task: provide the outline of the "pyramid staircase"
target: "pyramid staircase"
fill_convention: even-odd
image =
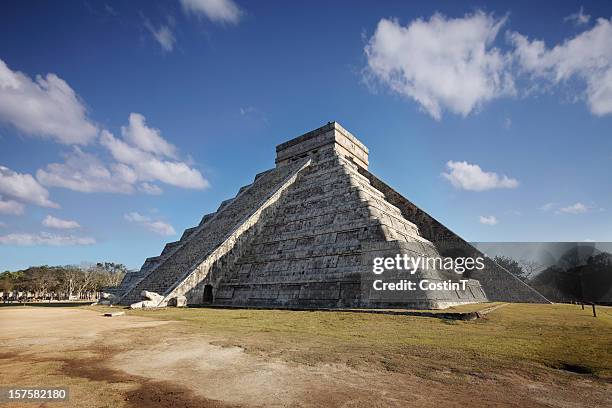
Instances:
[[[167,244],[159,256],[147,259],[136,276],[125,279],[122,285],[126,288],[119,297],[119,304],[130,304],[141,300],[141,292],[145,290],[166,295],[191,272],[195,270],[204,260],[213,254],[223,252],[222,246],[229,240],[234,240],[241,236],[253,222],[258,213],[274,204],[278,196],[295,178],[295,174],[310,162],[302,162],[283,168],[271,170],[258,174],[252,184],[242,187],[235,198],[223,201],[215,213],[205,215],[199,225],[185,230],[180,240]]]

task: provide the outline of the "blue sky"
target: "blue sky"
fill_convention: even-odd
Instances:
[[[612,241],[612,4],[605,2],[421,2],[264,2],[180,0],[155,3],[148,1],[117,2],[89,1],[42,2],[8,1],[0,16],[0,271],[40,264],[74,264],[107,260],[138,268],[147,256],[156,256],[167,242],[173,240],[253,179],[254,174],[274,166],[274,146],[335,119],[370,147],[370,170],[469,241]]]

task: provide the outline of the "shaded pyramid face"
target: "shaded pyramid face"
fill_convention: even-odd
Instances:
[[[185,295],[188,304],[209,304],[233,306],[290,307],[387,307],[442,308],[457,304],[479,302],[511,295],[522,301],[546,301],[537,293],[504,271],[480,272],[490,278],[485,286],[478,280],[439,268],[421,268],[410,274],[397,270],[386,271],[386,279],[431,283],[465,283],[460,287],[438,290],[375,291],[373,282],[380,277],[372,273],[375,258],[404,256],[440,257],[441,249],[448,252],[449,241],[464,254],[475,254],[473,248],[368,172],[368,149],[340,125],[332,123],[277,146],[276,168],[260,173],[251,185],[241,188],[236,197],[223,203],[215,213],[205,216],[198,226],[185,231],[180,241],[168,244],[160,256],[148,259],[139,272],[128,274],[119,289],[120,303],[127,304],[139,301],[143,290],[159,293],[163,299],[158,305],[163,305]],[[420,232],[419,225],[427,230],[429,240]]]

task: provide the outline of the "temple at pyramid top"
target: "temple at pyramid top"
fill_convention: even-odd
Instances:
[[[351,160],[364,169],[368,170],[368,157],[369,151],[367,147],[353,135],[338,123],[334,122],[330,122],[323,126],[276,146],[276,163],[277,167],[283,166],[309,156],[316,155],[323,146],[334,145],[336,151],[343,156]]]

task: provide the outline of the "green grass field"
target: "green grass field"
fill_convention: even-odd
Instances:
[[[529,375],[544,369],[580,372],[608,380],[612,379],[612,307],[598,307],[598,318],[593,317],[590,308],[583,310],[577,305],[548,305],[508,304],[475,321],[454,321],[432,318],[354,313],[283,311],[279,310],[239,310],[194,308],[181,309],[169,308],[154,310],[126,310],[127,314],[183,322],[188,330],[200,332],[218,339],[218,344],[244,347],[247,352],[313,365],[320,363],[344,363],[356,368],[365,365],[396,372],[409,372],[427,378],[435,378],[441,364],[455,373],[472,375],[493,370],[513,369]],[[92,309],[102,312],[110,308],[95,305]]]

